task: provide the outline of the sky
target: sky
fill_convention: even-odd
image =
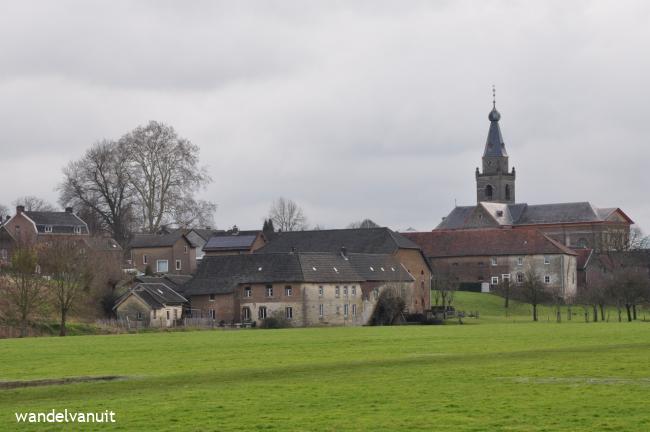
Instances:
[[[214,180],[198,196],[217,203],[216,227],[260,228],[273,200],[281,196],[299,203],[312,226],[338,229],[365,218],[395,229],[432,230],[455,205],[471,205],[476,202],[474,169],[481,163],[494,84],[501,127],[511,164],[517,169],[516,201],[532,204],[587,201],[598,207],[620,207],[647,233],[650,229],[650,54],[650,2],[614,1],[565,2],[455,1],[175,1],[0,1],[0,204],[10,207],[17,196],[35,195],[56,203],[62,168],[100,139],[115,139],[150,120],[164,121],[201,148],[201,160]]]

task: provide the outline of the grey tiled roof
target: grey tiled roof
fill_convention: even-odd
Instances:
[[[498,121],[491,121],[489,129],[488,135],[484,152],[484,157],[497,157],[508,156],[506,151],[505,146],[500,129],[499,125]]]
[[[268,253],[260,254],[209,256],[204,257],[195,276],[185,287],[184,294],[188,296],[196,295],[232,293],[237,285],[246,283],[311,282],[316,283],[378,281],[413,281],[412,277],[405,271],[397,271],[403,269],[392,256],[381,254],[348,254],[347,259],[339,253]],[[377,273],[369,267],[377,268]],[[385,271],[392,268],[396,270]]]
[[[88,234],[88,228],[84,221],[74,214],[70,212],[51,212],[25,211],[24,214],[26,216],[34,222],[39,233],[46,233],[46,227],[51,227],[51,233],[60,234],[75,234],[75,227],[79,227],[81,230],[81,234]]]
[[[164,284],[178,293],[183,293],[183,286],[193,277],[189,275],[183,275],[167,274],[163,276],[137,276],[135,279],[136,282],[141,283],[145,283],[149,284],[153,283],[158,284]]]
[[[294,251],[299,252],[326,252],[339,253],[342,247],[346,248],[349,253],[371,253],[390,254],[401,248],[410,249],[420,249],[417,245],[400,234],[386,228],[360,228],[358,229],[346,229],[280,232],[275,234],[269,243],[255,252],[258,253],[269,253]]]
[[[184,237],[186,230],[178,229],[166,234],[136,234],[129,244],[129,248],[140,248],[163,247],[169,247],[174,245],[179,239]],[[188,243],[192,243],[188,241]]]
[[[131,295],[135,295],[139,297],[151,307],[155,309],[161,308],[167,305],[180,305],[187,302],[186,298],[176,292],[165,283],[139,283],[131,289],[117,300],[113,309],[115,309],[126,299]]]
[[[604,222],[618,208],[595,208],[588,202],[560,203],[536,205],[520,204],[503,204],[488,202],[482,202],[477,206],[456,207],[450,213],[435,229],[452,229],[477,228],[469,223],[470,218],[479,205],[495,219],[495,226],[504,225],[533,225],[546,224]],[[503,216],[496,215],[498,210],[503,211]]]

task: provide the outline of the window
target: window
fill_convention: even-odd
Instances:
[[[524,281],[524,274],[522,273],[517,273],[516,279],[518,283],[523,283]]]
[[[214,301],[215,299],[215,294],[210,294],[209,297],[209,301]]]
[[[324,317],[324,304],[319,304],[319,317],[322,318]]]
[[[502,274],[502,279],[505,283],[505,281],[510,281],[510,274]]]
[[[250,308],[246,307],[245,307],[243,308],[242,309],[242,320],[245,321],[250,321],[251,319],[251,313]]]
[[[351,294],[352,296],[356,296],[356,286],[352,286],[351,289]]]
[[[273,286],[271,285],[267,285],[266,288],[266,296],[269,297],[273,297]]]
[[[491,185],[487,185],[485,188],[485,197],[487,201],[491,201],[493,197],[493,188]]]
[[[188,252],[188,247],[186,244],[184,247],[184,253],[187,254]]]
[[[292,307],[286,307],[285,310],[285,315],[286,319],[292,319],[293,315],[293,311]]]
[[[136,319],[138,320],[142,320],[143,318],[143,316],[142,312],[138,311],[136,315]]]
[[[335,297],[338,298],[340,297],[340,288],[341,287],[337,286],[335,288]]]
[[[340,307],[338,304],[336,307],[336,315],[340,315]]]
[[[547,276],[544,276],[544,283],[546,284],[550,284],[551,280],[551,277],[549,275],[545,275]]]
[[[550,263],[550,257],[548,256],[544,256],[544,263],[545,265],[549,265]]]
[[[182,265],[181,260],[176,260],[175,263],[175,269],[178,271],[180,271],[182,267]]]
[[[47,233],[52,233],[52,226],[50,225],[46,225],[44,229],[44,232]]]
[[[494,285],[498,285],[499,281],[499,277],[498,276],[495,276],[491,277],[491,284]]]
[[[81,234],[82,230],[82,227],[80,226],[75,226],[74,229],[74,233],[77,234]]]
[[[348,296],[348,287],[346,286],[344,286],[343,290],[343,294],[344,296]]]
[[[157,270],[155,270],[159,273],[167,273],[168,271],[168,260],[157,260]]]
[[[156,319],[157,317],[157,310],[155,309],[153,309],[153,318]]]
[[[496,257],[492,257],[491,260],[491,265],[493,266],[497,266],[497,259]]]
[[[517,257],[517,264],[518,266],[522,266],[523,264],[523,257]]]
[[[168,310],[166,310],[166,315],[168,321],[170,318],[170,311]]]
[[[266,319],[267,315],[267,308],[263,306],[258,308],[258,318],[261,319]]]
[[[245,287],[244,290],[244,297],[252,297],[252,288],[250,287]]]
[[[348,304],[344,304],[344,316],[347,317],[348,315],[349,310],[349,306]]]
[[[324,292],[324,290],[323,286],[319,286],[318,290],[318,294],[321,298],[323,296]]]
[[[144,254],[143,257],[143,264],[146,265],[148,264],[148,255]]]
[[[291,286],[285,286],[285,296],[292,296],[292,293],[293,291]]]
[[[216,319],[216,314],[214,309],[210,309],[209,312],[209,318],[214,319],[212,320]]]
[[[356,304],[352,304],[352,316],[356,316],[357,305]]]
[[[510,185],[505,185],[505,200],[510,200],[511,198],[511,196]]]
[[[174,309],[173,314],[175,320],[178,319],[178,309]]]

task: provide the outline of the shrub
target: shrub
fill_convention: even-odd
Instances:
[[[269,316],[262,321],[260,327],[267,329],[273,329],[286,328],[291,326],[290,320],[287,320],[284,314],[284,311],[280,310],[276,310]]]

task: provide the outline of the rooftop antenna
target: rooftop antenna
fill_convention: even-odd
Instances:
[[[454,207],[457,207],[457,201],[455,197],[454,200]]]
[[[493,99],[493,109],[495,109],[496,103],[495,89],[495,85],[493,83],[492,87]]]

